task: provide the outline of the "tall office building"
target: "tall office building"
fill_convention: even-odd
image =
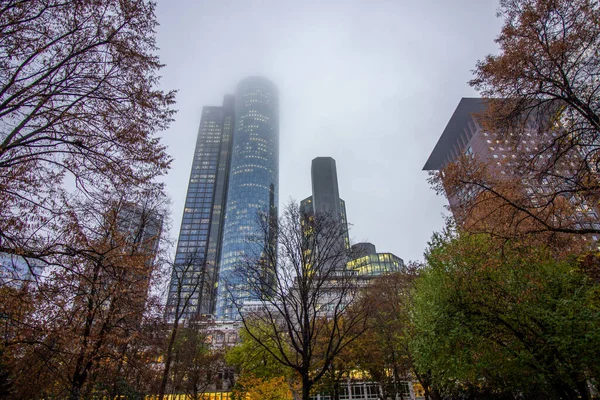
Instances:
[[[483,132],[474,115],[478,114],[484,111],[485,107],[483,99],[479,98],[462,98],[422,170],[433,171],[437,171],[441,170],[449,164],[457,160],[461,154],[473,155],[483,161],[488,161],[492,159],[495,151],[490,149],[486,142],[491,139],[487,133]],[[453,196],[448,196],[448,200],[452,209],[460,204],[460,199]]]
[[[237,311],[233,301],[242,302],[253,299],[252,294],[248,292],[243,275],[238,272],[243,261],[261,251],[260,244],[248,240],[249,236],[258,233],[257,217],[259,213],[267,213],[272,218],[277,218],[279,148],[279,118],[277,89],[273,83],[263,77],[249,77],[240,82],[235,92],[235,126],[231,162],[221,254],[216,313],[218,318],[233,319],[237,317]],[[270,245],[274,245],[275,231],[270,234]]]
[[[139,246],[139,250],[147,251],[149,256],[148,262],[151,263],[155,260],[159,245],[163,224],[163,216],[155,209],[148,208],[140,204],[130,203],[126,203],[119,210],[117,216],[117,224],[118,230],[121,234],[125,234],[133,246]]]
[[[223,231],[223,224],[229,174],[234,122],[234,96],[225,96],[223,106],[208,106],[203,108],[194,155],[175,259],[175,263],[167,303],[167,319],[173,320],[178,302],[183,319],[191,319],[203,314],[213,314],[216,300],[216,291],[219,271],[218,264],[221,250]]]
[[[341,244],[349,249],[349,242],[347,220],[345,204],[344,200],[340,198],[339,193],[336,164],[335,160],[330,157],[318,157],[312,160],[311,169],[312,195],[301,201],[300,208],[304,214],[325,215],[341,223],[345,226],[345,235],[341,240]]]
[[[525,156],[532,160],[539,151],[538,147],[551,149],[554,134],[549,132],[539,133],[535,121],[530,122],[516,150],[514,145],[496,137],[485,130],[479,122],[477,116],[485,110],[485,100],[480,98],[462,98],[423,168],[429,171],[441,171],[449,164],[458,160],[461,155],[472,157],[488,165],[497,182],[512,181],[519,182],[521,189],[530,203],[525,205],[535,211],[538,200],[561,191],[556,189],[561,181],[555,178],[564,174],[570,178],[567,167],[563,172],[558,171],[555,177],[548,174],[541,179],[535,176],[517,175],[511,168],[515,160]],[[571,195],[569,190],[562,190],[563,195],[571,204],[576,205],[572,213],[561,216],[561,224],[565,227],[573,226],[577,228],[588,227],[592,228],[600,226],[600,210],[597,206],[586,204],[584,199],[576,195]],[[447,196],[451,209],[458,219],[460,207],[476,198],[482,189],[469,185]],[[558,221],[557,214],[548,217]],[[598,241],[597,235],[592,235],[591,240]],[[570,160],[574,161],[578,158],[573,155]],[[549,157],[548,153],[541,155]]]

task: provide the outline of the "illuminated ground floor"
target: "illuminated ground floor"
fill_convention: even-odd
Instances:
[[[340,387],[339,400],[378,400],[383,392],[383,388],[378,383],[370,382],[348,382]],[[424,398],[423,395],[421,385],[407,381],[398,383],[397,390],[399,393],[395,400],[419,400]],[[310,397],[313,400],[333,400],[333,395],[330,393],[324,392]],[[395,392],[392,390],[386,390],[387,393]]]

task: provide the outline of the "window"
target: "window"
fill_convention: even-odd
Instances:
[[[362,384],[357,384],[359,385],[354,385],[352,388],[352,395],[354,399],[354,397],[363,398],[364,396],[364,388]]]

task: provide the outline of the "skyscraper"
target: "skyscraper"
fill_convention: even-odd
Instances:
[[[506,182],[516,182],[515,190],[519,195],[520,207],[527,211],[514,220],[524,226],[524,216],[536,215],[536,218],[546,218],[549,224],[565,229],[600,228],[600,210],[596,204],[587,204],[584,197],[570,186],[562,187],[563,182],[577,181],[569,166],[559,165],[549,169],[547,173],[536,173],[535,168],[521,171],[512,169],[518,161],[525,159],[534,166],[537,161],[550,159],[556,132],[540,132],[535,120],[529,120],[518,145],[485,130],[478,117],[486,108],[486,100],[479,98],[462,98],[423,168],[428,171],[443,171],[448,165],[457,161],[464,155],[487,165],[489,173],[496,185]],[[462,223],[477,207],[484,203],[479,195],[484,190],[474,184],[464,184],[448,196],[447,175],[441,172],[442,181],[445,187],[450,207],[458,221]],[[553,207],[553,200],[561,198],[573,206],[572,210],[562,207]],[[570,154],[569,158],[571,167],[580,158],[585,158],[578,154]],[[591,235],[591,240],[598,241],[598,235]],[[552,199],[547,206],[543,206],[548,199]],[[491,215],[490,209],[483,215]],[[549,210],[545,215],[539,211]],[[506,213],[507,208],[503,208],[502,212]]]
[[[222,230],[227,194],[234,121],[234,96],[225,96],[223,106],[208,106],[203,108],[197,139],[175,259],[175,263],[167,303],[167,319],[173,319],[177,303],[184,319],[189,319],[202,314],[214,314],[219,269],[218,264],[221,250],[223,230]]]
[[[346,210],[344,200],[340,198],[338,185],[336,163],[334,159],[330,157],[318,157],[312,160],[311,169],[312,195],[301,201],[300,208],[304,214],[325,215],[345,225],[346,236],[342,238],[342,245],[348,248],[349,244]]]
[[[239,301],[252,300],[246,288],[243,275],[237,273],[240,266],[246,258],[256,253],[260,244],[249,241],[248,237],[258,232],[257,217],[259,213],[266,213],[272,218],[277,218],[279,147],[279,117],[277,89],[273,83],[263,77],[249,77],[239,82],[235,94],[235,126],[231,162],[221,254],[216,313],[218,318],[231,319],[238,315],[233,300]],[[270,237],[274,239],[274,231]]]
[[[441,170],[447,165],[455,161],[463,154],[476,157],[481,160],[490,160],[493,156],[493,152],[487,144],[491,139],[487,133],[482,131],[474,115],[478,114],[484,111],[485,107],[483,99],[479,98],[462,98],[422,170],[433,171]],[[460,199],[450,196],[448,200],[452,209],[460,203]]]

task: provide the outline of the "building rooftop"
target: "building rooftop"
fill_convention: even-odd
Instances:
[[[472,115],[480,113],[485,109],[484,99],[480,98],[462,98],[459,103],[423,168],[423,170],[439,170],[443,168],[450,159],[450,153],[453,149],[464,131],[464,129]]]

